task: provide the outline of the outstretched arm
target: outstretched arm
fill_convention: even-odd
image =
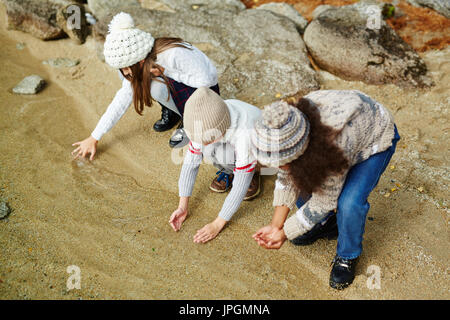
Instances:
[[[95,129],[90,136],[82,141],[75,142],[71,145],[78,147],[71,153],[75,158],[84,157],[90,154],[90,160],[92,161],[96,153],[97,145],[98,142],[104,134],[110,130],[124,114],[130,105],[132,101],[133,94],[130,82],[122,77],[122,88],[118,90],[113,100],[99,121]]]
[[[244,198],[247,192],[254,174],[256,163],[256,161],[241,168],[236,168],[234,171],[233,185],[229,194],[225,200],[221,210],[217,218],[213,222],[206,225],[198,231],[194,237],[194,242],[199,243],[204,243],[215,238],[238,209]]]
[[[117,92],[114,98],[103,115],[100,119],[95,129],[90,135],[97,140],[100,140],[102,136],[108,132],[120,119],[124,114],[132,103],[133,95],[133,90],[131,84],[128,80],[124,79],[122,81],[122,87]]]
[[[188,150],[183,162],[179,180],[179,193],[180,199],[178,208],[173,212],[169,220],[169,223],[175,231],[179,231],[183,222],[186,218],[188,214],[188,208],[189,198],[192,194],[193,189],[200,164],[201,164],[202,158],[201,146],[194,144],[190,142]]]

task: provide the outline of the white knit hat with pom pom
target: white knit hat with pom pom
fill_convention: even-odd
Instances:
[[[265,107],[260,118],[255,123],[251,135],[252,147],[252,151],[257,160],[264,166],[273,167],[278,167],[291,162],[303,154],[308,145],[309,139],[310,125],[308,120],[300,110],[290,105],[284,101],[277,101]]]
[[[153,46],[155,40],[151,35],[151,34],[136,28],[135,27],[133,18],[127,13],[121,12],[114,16],[109,25],[109,33],[107,34],[104,46],[104,51],[105,61],[114,68],[118,69],[130,66],[146,58]]]

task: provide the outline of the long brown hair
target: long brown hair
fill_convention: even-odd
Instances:
[[[142,64],[139,62],[131,66],[132,75],[125,76],[122,70],[120,70],[123,76],[131,82],[133,90],[133,101],[136,112],[141,116],[145,105],[152,107],[151,84],[153,80],[165,83],[168,89],[169,93],[167,100],[170,98],[170,94],[173,90],[173,88],[165,75],[164,75],[162,67],[156,64],[157,55],[162,52],[171,48],[178,47],[182,47],[187,49],[191,49],[185,45],[189,45],[188,43],[179,38],[162,37],[164,38],[156,38],[152,49]],[[162,81],[149,71],[153,68],[157,68],[161,73]]]
[[[310,124],[310,132],[309,143],[304,153],[298,158],[290,163],[288,171],[290,177],[295,185],[301,192],[301,196],[305,198],[315,192],[320,192],[320,188],[328,177],[332,175],[339,174],[349,167],[349,162],[345,157],[343,152],[335,143],[336,136],[341,132],[323,124],[320,119],[319,109],[306,99],[302,97],[294,107],[298,108],[307,118]]]

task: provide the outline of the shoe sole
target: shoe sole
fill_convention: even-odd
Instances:
[[[351,282],[341,283],[333,282],[335,281],[330,280],[329,283],[330,287],[331,287],[337,290],[342,290],[346,288],[352,284],[353,280]]]
[[[170,130],[176,126],[178,123],[179,125],[180,120],[179,120],[175,123],[174,124],[174,125],[168,128],[163,130],[157,129],[154,127],[153,128],[154,131],[159,132],[165,132]]]
[[[224,193],[231,189],[231,187],[228,188],[224,190],[214,189],[214,188],[210,186],[211,187],[209,187],[211,191],[218,193]]]
[[[328,233],[322,234],[321,235],[314,238],[306,239],[299,242],[291,242],[295,245],[302,246],[310,245],[317,241],[318,240],[323,238],[327,238],[327,240],[334,240],[338,238],[338,233],[334,231]]]

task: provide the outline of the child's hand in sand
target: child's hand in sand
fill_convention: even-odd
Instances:
[[[185,209],[181,207],[177,208],[172,214],[170,218],[169,223],[175,231],[179,231],[181,227],[182,224],[186,218],[188,213],[187,209]]]
[[[218,217],[213,221],[213,222],[206,225],[201,229],[197,231],[197,232],[194,237],[194,242],[197,243],[205,243],[210,240],[214,239],[217,235],[223,228],[227,222],[227,221],[222,218]]]
[[[287,239],[283,229],[270,225],[268,225],[258,230],[252,237],[257,241],[259,245],[267,249],[278,249],[282,246],[286,239]]]
[[[86,139],[82,141],[78,142],[76,142],[71,146],[78,146],[72,153],[73,157],[74,155],[74,160],[81,156],[83,158],[89,154],[90,154],[90,158],[91,162],[94,158],[95,153],[96,155],[96,150],[98,141],[91,136]]]

